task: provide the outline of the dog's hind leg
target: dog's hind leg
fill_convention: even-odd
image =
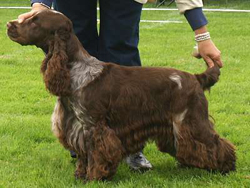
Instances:
[[[223,173],[226,173],[230,171],[235,169],[235,160],[234,147],[231,143],[220,138],[218,134],[214,130],[212,122],[210,122],[207,116],[203,116],[197,113],[199,115],[193,115],[193,113],[189,113],[185,119],[180,118],[181,121],[177,121],[178,119],[177,117],[173,123],[176,146],[176,158],[183,166],[195,167],[210,170],[218,170]]]
[[[91,135],[89,142],[90,142],[88,146],[87,145],[88,159],[87,180],[110,180],[116,172],[117,168],[123,157],[123,152],[124,150],[120,140],[116,135],[114,131],[108,127],[105,123],[100,123],[96,126],[95,126]]]
[[[212,148],[211,148],[201,141],[196,138],[197,135],[194,135],[192,130],[191,130],[187,127],[190,125],[183,123],[178,129],[179,133],[175,136],[176,142],[176,158],[180,163],[182,166],[195,167],[205,169],[215,169],[217,165],[217,161],[212,159],[214,159],[214,153],[212,152]],[[176,124],[173,126],[177,126]]]

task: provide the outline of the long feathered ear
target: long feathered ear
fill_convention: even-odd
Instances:
[[[65,36],[62,35],[57,32],[56,31],[54,38],[55,39],[51,41],[49,45],[49,51],[41,66],[41,70],[46,87],[49,91],[52,94],[58,96],[64,96],[69,95],[70,89],[70,75],[68,67],[67,69],[68,57],[66,53],[66,42]]]

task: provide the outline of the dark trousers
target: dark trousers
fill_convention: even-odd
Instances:
[[[107,62],[113,62],[121,65],[130,66],[140,66],[141,64],[138,48],[139,38],[139,25],[142,7],[142,4],[138,3],[133,0],[99,0],[100,14],[100,29],[97,28],[97,0],[55,0],[54,5],[55,9],[65,14],[73,23],[75,33],[86,50],[93,56],[94,56],[100,60]]]

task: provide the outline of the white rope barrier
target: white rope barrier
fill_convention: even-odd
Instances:
[[[245,10],[229,9],[209,9],[203,8],[203,11],[212,12],[231,12],[246,13],[250,13],[250,10]],[[176,11],[179,9],[173,8],[144,8],[141,10],[150,11]],[[0,7],[0,9],[31,9],[31,7]],[[98,8],[97,8],[98,10],[100,9]]]

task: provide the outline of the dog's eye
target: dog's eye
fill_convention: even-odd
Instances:
[[[35,16],[32,18],[32,22],[37,21],[39,19],[37,18],[39,17]]]
[[[37,23],[36,25],[33,21],[31,24],[31,28],[36,28],[37,27]]]

